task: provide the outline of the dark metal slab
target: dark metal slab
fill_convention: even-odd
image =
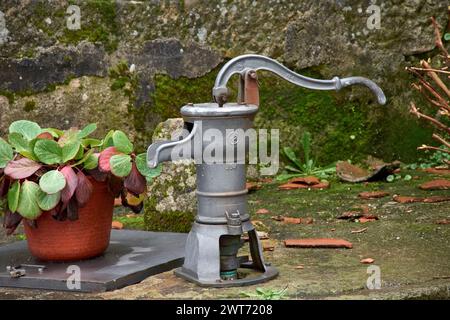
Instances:
[[[185,244],[187,234],[122,230],[112,230],[110,245],[104,255],[93,259],[67,263],[54,263],[42,262],[32,257],[28,251],[26,241],[22,241],[0,246],[0,287],[9,287],[56,290],[88,292],[97,292],[113,290],[137,283],[150,276],[179,267],[183,264]],[[5,268],[9,266],[16,266],[24,264],[44,265],[45,269],[40,274],[36,268],[25,267],[26,275],[19,278],[12,278]],[[74,265],[80,267],[81,289],[68,289],[67,282],[72,273],[67,273],[70,265]]]

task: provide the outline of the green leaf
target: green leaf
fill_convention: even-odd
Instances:
[[[84,162],[84,169],[91,170],[97,167],[98,165],[98,155],[92,154],[90,154]]]
[[[62,149],[57,142],[50,140],[38,140],[34,147],[34,152],[40,161],[46,164],[54,164],[62,162]]]
[[[69,142],[62,147],[62,161],[65,162],[69,161],[75,158],[80,149],[81,143],[79,140],[74,140]]]
[[[9,190],[7,195],[8,205],[9,208],[12,213],[16,212],[18,205],[19,201],[20,189],[20,185],[19,181],[15,181]]]
[[[387,182],[393,182],[395,180],[395,176],[393,175],[388,175],[386,179]]]
[[[58,129],[52,128],[46,128],[41,130],[43,131],[41,132],[47,132],[51,134],[54,138],[58,138],[62,136],[64,133],[64,131]]]
[[[82,145],[85,147],[97,147],[102,145],[102,141],[98,139],[92,138],[87,138],[82,140]]]
[[[446,41],[450,41],[450,33],[445,33],[444,36],[444,40]]]
[[[288,147],[284,147],[286,148],[283,148],[284,153],[288,159],[292,162],[300,169],[302,168],[302,164],[301,163],[295,154],[295,153],[292,148]]]
[[[292,166],[288,165],[286,165],[285,168],[286,170],[294,172],[301,173],[302,171]]]
[[[64,188],[66,184],[66,181],[64,176],[60,171],[56,170],[52,170],[47,172],[41,177],[39,181],[39,185],[42,190],[48,194],[52,194],[56,193]]]
[[[126,154],[130,154],[133,150],[133,145],[129,140],[127,136],[122,131],[118,130],[114,132],[113,137],[112,135],[114,145],[118,151],[122,152]]]
[[[84,149],[83,145],[80,145],[79,149],[77,153],[74,158],[75,160],[79,160],[83,158],[84,154]]]
[[[76,140],[79,140],[78,137],[79,130],[75,128],[71,128],[69,129],[64,131],[62,136],[58,139],[58,145],[62,147],[67,144]]]
[[[39,206],[42,210],[47,211],[54,209],[58,204],[60,202],[61,196],[61,192],[57,192],[53,194],[48,194],[44,191],[40,190],[37,201]]]
[[[410,181],[412,178],[412,176],[408,174],[404,176],[403,180],[408,181]]]
[[[149,179],[151,179],[160,175],[162,170],[162,165],[159,165],[155,168],[149,168],[147,165],[147,153],[143,153],[136,156],[135,161],[138,171],[144,176]]]
[[[5,168],[8,163],[8,162],[12,160],[14,155],[13,153],[13,149],[12,148],[4,139],[0,138],[0,168]]]
[[[31,140],[33,139],[42,132],[41,128],[37,123],[26,120],[20,120],[12,123],[9,128],[9,132],[11,133],[16,132],[22,134],[27,140]]]
[[[38,185],[34,182],[26,180],[22,183],[18,206],[16,211],[21,214],[24,218],[31,219],[35,219],[40,216],[42,212],[38,204],[38,196],[41,191]]]
[[[31,146],[31,142],[25,139],[22,134],[15,132],[9,134],[8,139],[10,143],[14,148],[17,152],[26,157],[33,160],[38,160],[34,154]]]
[[[132,167],[131,158],[129,155],[119,154],[120,155],[115,155],[111,157],[110,161],[111,171],[115,176],[120,177],[124,177],[129,175],[131,171]]]
[[[114,133],[114,130],[110,130],[106,135],[103,140],[102,143],[101,147],[101,151],[103,151],[105,149],[114,145],[114,143],[112,138]]]
[[[73,167],[77,166],[85,162],[90,156],[91,155],[94,153],[94,149],[91,149],[87,151],[82,158],[72,165],[70,166]]]
[[[79,132],[78,133],[78,138],[82,139],[88,136],[92,133],[97,129],[97,127],[96,123],[93,123],[89,124],[85,127]]]

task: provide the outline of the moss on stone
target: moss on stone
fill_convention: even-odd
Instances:
[[[191,102],[193,103],[208,102],[212,100],[211,91],[214,84],[215,78],[218,72],[218,67],[204,76],[194,79],[190,79],[186,77],[181,77],[177,79],[173,79],[164,74],[157,74],[154,79],[155,85],[155,91],[152,96],[154,112],[158,114],[163,119],[180,117],[179,111],[182,106]]]
[[[27,100],[25,103],[24,107],[24,111],[27,112],[29,112],[35,109],[36,105],[36,102],[33,100]]]
[[[118,41],[117,35],[119,30],[116,20],[116,5],[114,0],[91,0],[83,2],[75,1],[70,1],[70,3],[79,5],[83,16],[89,19],[81,19],[81,30],[70,30],[65,27],[63,35],[58,40],[63,43],[77,44],[79,42],[83,40],[87,40],[91,42],[99,42],[103,44],[106,51],[110,53],[117,49]],[[83,11],[89,13],[88,15],[83,15]]]
[[[144,208],[144,221],[145,227],[147,231],[154,231],[177,232],[189,232],[192,223],[194,219],[194,215],[190,212],[173,211],[161,212],[155,210],[157,200],[150,198],[145,201]]]
[[[14,104],[15,100],[15,96],[14,92],[7,90],[2,90],[1,92],[0,90],[0,95],[5,97],[7,98],[10,105]]]

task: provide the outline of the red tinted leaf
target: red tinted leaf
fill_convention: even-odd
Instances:
[[[110,172],[111,171],[110,162],[110,158],[115,155],[120,154],[120,152],[114,147],[108,147],[100,153],[99,158],[99,163],[98,168],[99,166],[100,171],[106,172]]]
[[[146,179],[140,173],[137,168],[136,164],[133,161],[132,166],[132,168],[130,174],[125,178],[124,183],[124,187],[130,192],[136,196],[138,196],[146,191]]]
[[[115,176],[114,175],[110,175],[108,179],[108,188],[111,194],[116,198],[120,196],[123,189],[123,179]]]
[[[64,203],[68,203],[74,194],[78,184],[78,179],[77,175],[74,171],[71,166],[65,166],[65,167],[60,170],[60,171],[64,176],[66,180],[66,185],[62,191],[61,195],[61,199]]]
[[[78,183],[75,194],[78,204],[79,207],[84,207],[90,199],[93,189],[92,183],[88,179],[83,172],[79,171],[77,174],[78,179]]]
[[[3,177],[0,182],[0,197],[4,197],[8,193],[10,184],[10,180],[6,177]]]
[[[42,165],[30,159],[26,158],[21,158],[21,159],[9,162],[5,168],[4,173],[13,179],[17,180],[26,178],[34,174],[38,170],[40,169]]]
[[[67,206],[67,217],[70,221],[74,221],[78,220],[78,203],[76,197],[72,197],[69,202]]]
[[[54,140],[54,138],[51,133],[47,132],[43,132],[40,134],[35,138],[40,139]]]
[[[3,227],[6,229],[6,233],[7,235],[11,235],[16,229],[22,220],[22,216],[21,215],[17,213],[13,213],[9,210],[6,210],[3,223]]]

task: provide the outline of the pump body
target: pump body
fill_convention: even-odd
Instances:
[[[246,137],[235,133],[245,131],[253,127],[253,120],[258,110],[259,99],[256,70],[269,70],[290,82],[303,87],[320,90],[338,90],[352,84],[364,84],[375,93],[379,103],[384,104],[386,99],[381,89],[370,80],[360,77],[353,77],[341,79],[336,77],[331,80],[321,80],[309,78],[295,73],[270,58],[256,55],[245,55],[230,60],[218,74],[213,91],[214,103],[189,104],[180,108],[185,124],[185,133],[178,138],[171,141],[156,142],[149,147],[147,153],[148,167],[156,167],[160,162],[186,158],[196,160],[198,212],[187,239],[184,265],[175,271],[177,275],[200,285],[220,287],[253,284],[277,277],[278,271],[264,262],[261,245],[247,209],[246,169],[245,160],[250,145]],[[238,103],[227,103],[228,91],[226,84],[234,73],[240,74]],[[248,234],[251,259],[238,256],[238,251],[243,244],[241,238],[244,233]],[[254,270],[253,274],[242,277],[237,271],[241,268],[249,268]]]

